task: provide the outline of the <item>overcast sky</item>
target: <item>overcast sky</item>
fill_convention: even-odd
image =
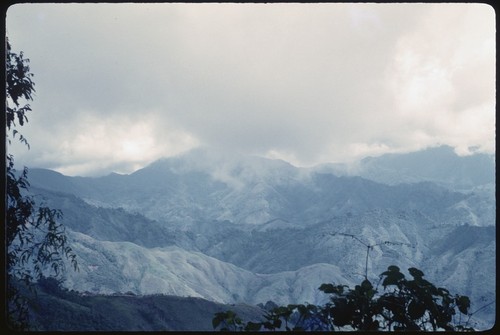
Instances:
[[[7,11],[7,35],[15,52],[23,51],[35,76],[36,90],[28,125],[19,130],[29,139],[31,150],[17,144],[9,148],[18,164],[53,169],[69,175],[102,175],[112,172],[129,173],[159,158],[175,155],[205,145],[221,150],[284,159],[299,167],[328,162],[347,162],[388,152],[406,152],[443,144],[452,145],[459,154],[466,154],[471,146],[487,154],[495,152],[495,14],[491,6],[479,4],[189,4],[16,4]]]

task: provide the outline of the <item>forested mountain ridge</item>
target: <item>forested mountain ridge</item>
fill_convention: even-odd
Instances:
[[[463,184],[435,183],[431,177],[414,176],[414,183],[387,183],[325,170],[297,168],[285,162],[254,157],[222,156],[199,150],[178,157],[163,159],[129,175],[113,174],[96,178],[68,177],[49,170],[30,169],[32,190],[53,207],[62,208],[64,224],[70,231],[75,252],[80,255],[81,272],[69,274],[64,285],[73,289],[104,293],[130,291],[139,294],[157,293],[199,297],[226,303],[243,302],[255,304],[273,300],[279,304],[315,302],[322,297],[316,289],[322,282],[353,283],[363,274],[367,246],[371,246],[368,265],[369,274],[375,275],[391,264],[422,269],[432,281],[467,295],[479,306],[495,296],[495,226],[494,169],[482,179],[474,177],[475,184],[465,189]],[[445,159],[460,170],[460,161],[470,165],[475,156],[449,158],[447,150]],[[494,307],[484,309],[481,318],[486,325],[494,319]],[[433,154],[427,164],[446,165]],[[364,244],[348,236],[357,236]],[[476,155],[481,162],[485,156]]]
[[[472,216],[465,212],[472,206],[491,206],[494,189],[494,170],[482,169],[490,172],[484,179],[487,183],[477,184],[472,188],[462,192],[457,192],[428,181],[429,178],[419,178],[416,183],[385,184],[356,176],[340,176],[330,173],[307,169],[296,168],[285,162],[252,157],[242,159],[213,157],[202,151],[203,160],[196,152],[183,156],[160,160],[129,175],[113,174],[97,178],[67,177],[49,170],[32,169],[30,179],[33,186],[71,194],[101,207],[121,207],[130,212],[138,212],[152,219],[187,223],[202,220],[226,220],[236,223],[262,224],[278,218],[303,225],[329,219],[333,215],[370,210],[377,208],[403,210],[420,209],[424,208],[427,214],[439,218],[446,210],[445,220],[450,216]],[[491,225],[493,208],[471,208],[479,220],[469,220],[472,225]],[[490,197],[485,201],[476,201],[481,197]],[[471,158],[463,157],[464,162],[469,162]],[[486,160],[481,154],[477,159]],[[457,169],[454,159],[452,166]]]
[[[49,278],[41,281],[37,284],[37,295],[25,288],[24,291],[32,308],[31,318],[31,331],[62,331],[66,332],[77,331],[212,331],[212,318],[215,313],[232,309],[243,317],[256,320],[260,318],[263,312],[262,307],[240,304],[226,305],[198,298],[173,296],[159,294],[140,296],[135,295],[131,292],[117,293],[109,295],[97,295],[86,292],[77,292],[57,287],[57,283]]]
[[[495,183],[495,155],[480,153],[474,153],[470,155],[462,156],[457,155],[452,147],[443,145],[419,151],[403,154],[387,154],[377,157],[367,157],[352,166],[340,164],[326,164],[318,168],[324,171],[329,171],[344,175],[355,175],[388,184],[411,183],[422,181],[428,181],[454,189],[465,190]]]

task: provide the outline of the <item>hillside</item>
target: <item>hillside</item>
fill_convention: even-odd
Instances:
[[[68,177],[50,170],[30,169],[31,190],[49,206],[63,210],[63,220],[81,264],[80,273],[69,273],[63,285],[73,290],[105,294],[130,291],[136,294],[162,294],[202,298],[217,302],[257,304],[272,300],[278,303],[320,303],[323,298],[316,289],[321,283],[333,281],[348,285],[358,281],[365,271],[364,259],[369,246],[368,274],[373,281],[388,265],[395,264],[402,268],[415,267],[423,270],[432,282],[471,297],[474,306],[481,307],[495,297],[495,224],[496,212],[494,174],[482,155],[450,158],[450,151],[445,148],[406,155],[419,157],[420,164],[436,165],[436,174],[424,173],[433,169],[403,169],[415,159],[404,155],[371,159],[372,172],[378,166],[392,176],[385,182],[379,178],[368,179],[366,175],[347,175],[330,171],[324,167],[311,169],[297,168],[285,162],[255,157],[225,156],[199,150],[175,157],[160,160],[129,175],[113,174],[99,178]],[[446,179],[443,171],[451,164],[461,173],[485,175],[470,178],[473,182],[465,184],[455,177]],[[483,328],[494,322],[494,307],[490,306],[476,315]],[[486,165],[481,171],[464,168],[476,164]],[[357,235],[358,241],[346,235]]]
[[[226,305],[198,298],[190,298],[157,294],[153,295],[137,296],[130,293],[122,293],[111,295],[96,295],[58,289],[50,282],[37,286],[37,296],[26,291],[30,299],[31,312],[30,317],[32,328],[29,330],[57,332],[80,331],[213,331],[212,320],[215,313],[223,311],[232,310],[246,319],[257,320],[263,315],[263,308],[242,304]]]
[[[387,184],[412,183],[423,181],[428,181],[454,189],[465,190],[495,183],[495,155],[476,153],[465,156],[458,156],[452,147],[444,145],[406,154],[385,154],[378,157],[366,157],[352,167],[340,164],[326,164],[320,168],[325,171],[332,171],[345,175],[357,175],[369,179]]]

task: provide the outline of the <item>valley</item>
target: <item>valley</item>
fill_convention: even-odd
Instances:
[[[448,147],[440,147],[423,152],[385,156],[362,161],[354,171],[331,165],[313,168],[297,168],[283,161],[255,157],[223,156],[199,149],[180,156],[160,160],[129,175],[113,174],[101,177],[69,177],[50,170],[30,169],[29,176],[33,194],[51,207],[61,209],[64,214],[63,221],[79,263],[80,272],[67,271],[63,287],[81,292],[104,294],[131,292],[138,295],[161,294],[183,297],[194,297],[225,304],[260,304],[270,300],[278,304],[325,302],[325,295],[318,291],[319,285],[326,282],[350,285],[360,282],[366,270],[371,281],[377,283],[379,274],[392,264],[404,269],[415,267],[421,269],[429,280],[454,292],[470,296],[475,310],[495,299],[496,247],[495,163],[493,157],[480,154],[464,157],[451,154]],[[485,329],[494,325],[494,305],[490,305],[475,316],[477,327]],[[368,247],[369,253],[367,270],[364,265]]]

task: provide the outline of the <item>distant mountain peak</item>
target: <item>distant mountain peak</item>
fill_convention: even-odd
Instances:
[[[436,147],[432,147],[422,150],[405,154],[387,154],[377,157],[372,157],[362,160],[358,172],[361,176],[381,182],[392,184],[396,183],[405,182],[430,181],[456,188],[468,188],[487,184],[495,182],[495,165],[494,156],[482,153],[476,152],[470,155],[463,156],[456,153],[455,149],[447,145],[444,145]]]

